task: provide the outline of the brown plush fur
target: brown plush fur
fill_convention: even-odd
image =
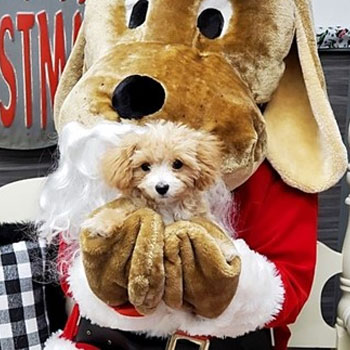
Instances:
[[[137,210],[124,221],[122,227],[116,226],[107,238],[92,234],[88,229],[84,229],[81,234],[81,246],[85,271],[91,289],[98,297],[109,305],[114,306],[122,305],[129,301],[141,312],[145,314],[152,312],[158,305],[162,298],[164,290],[163,238],[164,226],[160,216],[152,210],[146,208]],[[133,204],[125,199],[120,199],[105,206],[94,213],[95,216],[105,209],[124,208],[128,210]]]
[[[159,119],[185,123],[192,128],[206,130],[218,136],[225,145],[225,154],[223,164],[223,173],[232,173],[241,168],[254,168],[264,159],[266,139],[263,118],[244,82],[239,77],[228,63],[225,58],[214,55],[201,56],[200,52],[181,45],[169,47],[154,43],[142,44],[134,43],[122,45],[111,52],[87,72],[75,88],[76,93],[70,94],[67,98],[62,108],[60,117],[61,122],[65,123],[72,119],[72,110],[79,111],[74,117],[83,123],[90,125],[98,122],[98,118],[119,121],[119,117],[111,107],[110,94],[118,83],[131,72],[142,72],[142,74],[154,77],[163,83],[167,90],[166,102],[162,110],[140,121],[141,124]],[[115,70],[116,65],[123,67],[121,73]],[[157,65],[148,65],[151,60],[157,61]],[[130,60],[129,52],[133,52],[133,60]],[[194,97],[189,101],[189,95]],[[181,88],[186,85],[186,89]]]
[[[178,222],[167,227],[165,231],[165,285],[164,302],[174,309],[185,308],[196,314],[209,318],[216,318],[224,311],[235,295],[238,284],[241,267],[240,258],[237,256],[228,263],[217,246],[217,241],[225,241],[230,244],[228,238],[218,227],[202,218],[198,218],[188,222]]]

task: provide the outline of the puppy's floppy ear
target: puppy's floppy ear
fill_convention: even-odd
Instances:
[[[55,96],[54,109],[54,117],[56,129],[59,130],[63,127],[62,126],[59,119],[60,115],[61,108],[66,98],[71,91],[78,82],[83,75],[84,67],[84,54],[85,46],[84,23],[80,29],[80,30],[73,48],[59,82]]]
[[[200,171],[199,177],[196,181],[196,185],[200,190],[204,190],[208,188],[215,183],[219,176],[221,172],[221,168],[223,153],[223,145],[215,136],[205,133],[201,133],[198,140],[197,152],[197,156],[198,164]]]
[[[132,157],[135,151],[137,146],[135,142],[127,142],[120,147],[114,148],[106,152],[102,160],[102,173],[105,180],[109,186],[114,187],[122,191],[126,190],[130,187],[133,178]]]
[[[286,62],[286,69],[278,87],[267,107],[265,113],[267,136],[267,158],[278,172],[286,183],[303,191],[312,193],[323,191],[334,185],[345,172],[347,164],[347,154],[327,96],[325,82],[320,62],[318,56],[310,4],[309,0],[295,0],[296,16],[296,37]]]

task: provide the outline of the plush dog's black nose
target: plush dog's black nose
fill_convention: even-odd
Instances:
[[[140,119],[145,116],[152,114],[160,110],[164,104],[165,98],[165,91],[161,84],[155,80],[147,76],[134,75],[126,78],[115,88],[112,98],[112,106],[118,113],[121,118],[128,119]]]
[[[164,195],[168,192],[169,188],[169,185],[161,183],[159,184],[157,184],[155,188],[156,188],[156,190],[160,195]]]

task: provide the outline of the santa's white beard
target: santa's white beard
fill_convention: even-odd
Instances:
[[[66,242],[74,244],[78,239],[81,224],[93,210],[120,196],[118,191],[107,186],[102,179],[100,168],[100,161],[102,156],[109,148],[118,146],[122,137],[129,133],[143,133],[148,126],[141,127],[131,124],[127,124],[104,121],[99,123],[94,128],[86,128],[75,122],[71,122],[64,127],[60,135],[59,144],[60,157],[57,168],[47,179],[40,198],[40,206],[41,212],[38,219],[41,237],[50,241],[60,234]],[[232,208],[232,196],[222,182],[214,186],[207,194],[212,213],[219,223],[233,236],[233,230],[230,220]]]

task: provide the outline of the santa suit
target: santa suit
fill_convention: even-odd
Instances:
[[[238,236],[246,241],[250,248],[265,256],[274,263],[282,279],[285,292],[282,310],[268,326],[274,329],[276,346],[276,350],[285,350],[290,334],[287,325],[293,323],[296,319],[308,297],[311,289],[316,261],[318,198],[316,194],[307,194],[285,184],[275,170],[271,167],[269,163],[265,162],[260,167],[256,173],[242,186],[236,190],[236,198],[239,208],[238,225],[237,230]]]
[[[251,177],[234,192],[236,207],[233,220],[236,224],[237,246],[242,258],[242,274],[239,288],[245,291],[243,296],[237,294],[228,308],[226,318],[215,320],[207,320],[213,335],[239,336],[258,328],[266,327],[274,329],[275,350],[286,350],[290,333],[287,326],[295,321],[309,295],[313,279],[316,259],[317,224],[317,195],[304,193],[285,184],[266,160]],[[47,343],[47,349],[72,349],[77,348],[89,350],[98,349],[90,345],[72,343],[76,334],[80,313],[98,323],[105,321],[85,306],[98,307],[85,302],[86,288],[83,293],[76,285],[84,282],[68,277],[70,288],[65,282],[63,287],[70,290],[83,312],[76,306],[63,333],[59,335],[60,339],[52,340],[51,345]],[[133,316],[136,322],[142,322],[138,314],[131,308],[122,308],[111,312],[118,314],[118,320],[107,321],[102,326],[110,325],[114,327],[120,322],[121,329],[133,331]],[[191,334],[208,333],[206,327],[196,323],[182,320],[181,330]],[[164,318],[150,319],[150,324],[167,323]],[[184,316],[175,313],[169,317],[176,324],[176,319]],[[222,325],[227,319],[232,311],[232,323]],[[157,335],[157,331],[153,332],[145,330],[147,334]],[[129,319],[125,324],[121,318],[125,316]],[[140,330],[143,326],[135,326],[134,330]],[[107,320],[109,310],[104,309]],[[254,265],[260,265],[257,270]]]

